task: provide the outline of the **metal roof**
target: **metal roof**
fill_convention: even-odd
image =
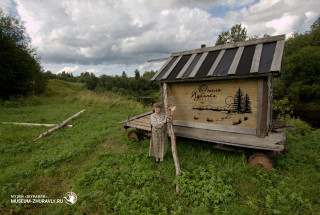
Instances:
[[[232,78],[239,78],[252,77],[267,76],[268,74],[277,75],[281,74],[281,66],[285,41],[285,34],[277,36],[241,42],[230,43],[222,45],[180,52],[172,53],[168,59],[158,72],[152,77],[151,81],[167,82],[186,81],[204,80]]]

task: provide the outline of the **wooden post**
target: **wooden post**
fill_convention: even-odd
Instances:
[[[167,116],[169,120],[167,122],[168,129],[171,135],[170,134],[171,141],[171,145],[173,157],[176,169],[176,175],[179,175],[181,172],[180,165],[177,152],[176,145],[176,139],[173,127],[172,113],[171,108],[168,107],[168,87],[166,83],[163,83],[163,98],[166,116]],[[176,185],[176,192],[179,193],[179,188],[177,184]]]
[[[82,110],[76,114],[70,117],[66,120],[61,123],[53,128],[52,128],[49,130],[43,133],[33,140],[34,141],[36,141],[47,135],[64,126],[70,121],[85,111],[87,109],[84,109]]]

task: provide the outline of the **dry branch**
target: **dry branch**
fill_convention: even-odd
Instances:
[[[167,98],[168,92],[168,88],[166,83],[163,83],[163,87],[164,103],[166,114],[167,118],[168,116],[168,121],[167,123],[168,129],[171,135],[170,134],[171,141],[171,145],[173,157],[176,169],[176,175],[179,175],[181,172],[180,165],[177,152],[176,143],[176,139],[173,127],[172,117],[172,113],[171,108],[168,107],[168,96]],[[180,193],[179,192],[179,188],[177,184],[176,185],[176,192]]]
[[[57,126],[57,124],[47,124],[31,123],[26,123],[10,122],[1,122],[1,124],[12,124],[19,125],[34,126],[39,126],[50,127]],[[73,127],[73,125],[66,125],[66,127]]]
[[[82,110],[76,114],[64,121],[60,124],[43,133],[33,140],[34,141],[36,141],[47,135],[64,126],[70,121],[81,114],[82,113],[87,109],[84,109]]]

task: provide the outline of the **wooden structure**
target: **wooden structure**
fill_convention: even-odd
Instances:
[[[144,96],[139,96],[135,97],[135,100],[143,104],[144,105],[149,105],[149,106],[153,104],[154,102],[155,104],[154,96],[152,95],[146,95]]]
[[[272,132],[272,109],[273,77],[280,75],[285,39],[284,35],[242,42],[234,43],[174,53],[169,57],[162,67],[153,77],[151,81],[166,83],[168,87],[168,99],[169,105],[176,106],[177,110],[173,115],[173,123],[175,132],[177,136],[213,142],[217,148],[227,149],[234,146],[239,150],[243,149],[260,150],[267,152],[282,152],[286,138],[284,132]],[[150,131],[150,112],[149,112],[120,123],[128,127],[133,127],[143,131]],[[251,158],[254,162],[264,166],[263,162],[269,162],[265,155]]]

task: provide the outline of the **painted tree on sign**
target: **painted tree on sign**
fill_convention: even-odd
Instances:
[[[252,113],[251,107],[251,103],[250,98],[246,92],[246,94],[244,100],[244,107],[243,112],[246,113]]]
[[[240,87],[239,87],[234,98],[234,101],[232,105],[233,112],[242,113],[240,114],[247,113],[252,113],[250,97],[248,97],[250,96],[246,93],[245,97],[244,95]]]
[[[233,111],[238,113],[242,113],[243,107],[243,103],[244,99],[242,90],[241,90],[239,86],[239,89],[238,89],[236,94],[234,98],[234,102],[232,106],[233,107]]]

